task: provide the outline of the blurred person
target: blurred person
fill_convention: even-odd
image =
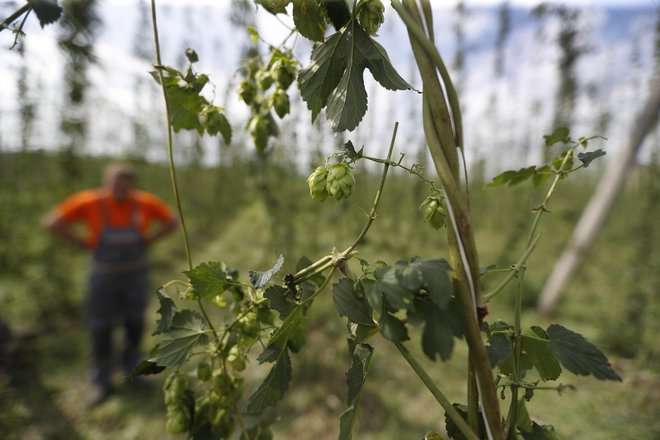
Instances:
[[[43,223],[44,228],[92,254],[92,260],[87,289],[87,314],[93,351],[92,381],[95,386],[95,392],[89,403],[92,407],[106,400],[115,390],[112,382],[113,360],[112,334],[117,320],[123,320],[124,334],[124,344],[121,362],[124,371],[127,375],[141,360],[140,346],[144,328],[144,316],[149,288],[149,265],[147,249],[150,244],[173,231],[179,223],[169,206],[153,194],[135,189],[136,178],[132,166],[122,163],[112,163],[105,168],[102,188],[85,190],[75,193],[56,206],[47,216]]]

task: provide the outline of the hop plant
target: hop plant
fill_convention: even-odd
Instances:
[[[357,14],[359,22],[364,30],[371,35],[375,35],[384,20],[384,7],[381,0],[361,0],[357,7]]]
[[[328,196],[328,192],[326,187],[327,183],[328,170],[326,166],[320,166],[308,177],[307,181],[310,191],[310,195],[313,200],[321,202],[325,200]]]
[[[336,200],[340,200],[344,198],[348,198],[351,194],[355,183],[355,179],[349,166],[345,163],[339,163],[328,166],[328,170],[326,186],[328,194],[332,195]]]
[[[429,223],[433,228],[437,230],[441,228],[445,225],[445,218],[446,214],[443,207],[443,201],[442,197],[434,195],[430,195],[422,203],[420,207],[424,217],[425,222]]]

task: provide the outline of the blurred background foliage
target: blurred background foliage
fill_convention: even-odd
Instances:
[[[95,70],[94,41],[102,22],[98,2],[67,1],[57,37],[65,59],[58,107],[50,110],[60,122],[51,135],[57,148],[46,148],[34,139],[41,117],[39,84],[24,81],[30,74],[24,71],[16,83],[18,111],[12,114],[12,133],[0,133],[0,318],[12,335],[0,328],[0,434],[6,439],[96,439],[169,438],[164,429],[164,406],[159,388],[140,394],[125,390],[102,407],[89,412],[81,405],[89,391],[87,373],[90,350],[84,329],[84,282],[88,257],[42,232],[39,220],[57,202],[76,189],[99,186],[101,170],[109,160],[130,160],[138,171],[139,185],[173,204],[169,174],[162,153],[163,116],[145,71],[133,78],[139,116],[119,124],[130,140],[122,145],[111,130],[103,140],[109,149],[100,153],[88,147],[90,121],[94,122],[100,100],[88,76]],[[564,439],[657,439],[660,435],[660,343],[657,336],[660,331],[660,203],[659,133],[651,134],[651,155],[631,173],[624,192],[581,270],[566,291],[555,318],[538,317],[533,307],[545,280],[597,183],[601,169],[563,180],[542,225],[543,238],[529,263],[525,283],[526,319],[550,323],[556,319],[591,339],[606,352],[625,382],[609,384],[570,376],[578,390],[537,395],[529,410],[539,423],[554,424]],[[317,203],[310,200],[304,177],[349,136],[332,137],[321,118],[310,132],[300,132],[299,123],[309,121],[306,109],[298,102],[280,126],[280,135],[264,159],[255,160],[242,126],[237,124],[232,145],[181,133],[174,141],[184,210],[191,235],[194,263],[221,259],[242,272],[269,268],[280,253],[286,255],[285,271],[292,271],[299,256],[315,258],[347,245],[361,229],[379,181],[378,169],[356,165],[357,190],[349,201]],[[343,323],[328,296],[322,296],[311,310],[309,340],[303,352],[294,357],[292,388],[276,412],[276,438],[337,438],[339,417],[345,406],[345,372],[349,364]],[[443,419],[433,400],[388,345],[376,343],[376,355],[358,415],[357,439],[421,438],[426,431],[439,430]],[[520,256],[540,191],[527,187],[484,189],[489,173],[485,158],[470,162],[472,209],[482,266],[508,267]],[[426,257],[445,256],[444,237],[424,223],[418,208],[428,189],[414,177],[397,170],[389,176],[376,222],[359,252],[367,258],[390,263],[416,255]],[[575,10],[551,9],[536,10],[540,18],[560,17],[567,28],[557,29],[561,56],[556,99],[552,105],[554,120],[570,125],[576,96],[590,93],[575,81],[575,61],[585,49],[575,42]],[[153,247],[153,290],[186,270],[181,234],[175,234]],[[452,400],[463,401],[464,352],[457,351],[451,361],[427,366]],[[406,152],[405,161],[427,165],[423,147],[412,134],[398,140],[395,152]],[[507,291],[491,302],[489,320],[512,318],[513,291]],[[254,23],[253,10],[240,1],[233,1],[232,20],[239,25]],[[507,2],[502,2],[496,50],[503,51],[507,43]],[[591,116],[602,124],[637,109],[617,108]],[[390,135],[367,123],[361,134],[384,145]],[[254,363],[249,366],[247,389],[255,389],[266,372]],[[136,32],[136,41],[148,39],[145,2],[136,2],[143,20]],[[461,53],[458,43],[453,68],[459,79],[469,52]],[[527,144],[541,147],[544,127],[529,136]],[[216,97],[227,102],[228,117],[239,122],[242,112],[229,106],[229,97]],[[506,148],[508,140],[493,134],[492,152]],[[135,57],[150,59],[142,44],[135,44]],[[484,277],[485,290],[497,284],[497,274]],[[658,33],[646,36],[659,54]],[[157,320],[155,299],[149,313],[151,325]],[[639,101],[643,99],[644,85],[636,84]],[[456,41],[462,42],[460,25],[454,29]],[[494,72],[503,75],[501,56]],[[210,147],[217,161],[205,160]],[[493,118],[484,125],[497,126]],[[409,118],[417,117],[411,106]]]

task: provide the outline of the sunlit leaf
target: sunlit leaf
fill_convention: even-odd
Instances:
[[[301,35],[313,41],[322,41],[324,37],[326,27],[322,10],[317,0],[293,0],[293,19],[297,29]]]
[[[266,271],[261,272],[253,271],[248,272],[249,277],[252,284],[255,288],[263,288],[273,276],[279,272],[284,263],[284,258],[281,254],[272,268]]]

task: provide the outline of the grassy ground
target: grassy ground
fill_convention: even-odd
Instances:
[[[630,187],[574,282],[568,288],[556,317],[542,318],[530,307],[525,310],[523,323],[546,326],[555,321],[577,331],[604,348],[624,382],[602,382],[566,374],[560,381],[577,387],[562,394],[538,391],[528,408],[536,422],[555,425],[563,439],[660,439],[660,384],[658,362],[659,343],[653,337],[654,315],[644,312],[632,322],[630,312],[631,291],[648,291],[646,279],[640,279],[636,266],[658,264],[656,252],[646,261],[640,261],[638,251],[643,240],[660,235],[655,229],[641,237],[639,227],[644,211],[644,188]],[[104,405],[90,410],[83,405],[91,393],[87,379],[89,347],[79,310],[47,332],[27,336],[16,346],[9,366],[0,375],[0,432],[5,439],[174,439],[164,431],[164,414],[159,377],[149,378],[154,388],[139,392],[124,387]],[[310,312],[310,334],[304,350],[293,358],[293,382],[283,402],[270,416],[277,419],[274,430],[277,438],[326,439],[337,438],[339,416],[345,408],[345,372],[349,364],[345,336],[345,322],[339,318],[328,295],[319,298]],[[392,346],[380,338],[374,338],[375,356],[359,411],[355,439],[422,438],[425,432],[443,430],[443,417],[436,403]],[[473,192],[474,214],[482,265],[513,263],[523,249],[535,193],[526,190],[499,189]],[[194,233],[193,261],[223,260],[245,271],[270,267],[281,250],[273,245],[271,213],[256,201],[239,210],[212,235]],[[383,210],[360,253],[362,257],[390,262],[417,254],[427,257],[444,255],[444,240],[420,222],[411,193],[396,185],[383,201]],[[291,266],[300,252],[315,258],[348,244],[365,219],[355,205],[341,203],[339,216],[334,208],[301,201],[290,232],[293,238],[285,253]],[[525,278],[526,305],[532,305],[591,190],[585,183],[564,185],[551,207],[553,211],[542,225],[544,236]],[[434,364],[422,357],[418,334],[408,344],[452,401],[464,402],[465,347],[459,346],[450,362]],[[180,276],[186,268],[180,255],[181,237],[171,237],[155,249],[155,285]],[[512,320],[512,292],[504,292],[491,303],[489,320]],[[252,363],[247,371],[246,395],[258,386],[268,370]],[[622,336],[621,345],[643,342],[631,360],[620,355],[612,341]],[[646,320],[640,336],[630,339],[625,330],[641,320]],[[646,295],[648,310],[657,310],[657,297]],[[85,259],[79,258],[71,269],[84,274]],[[150,326],[156,321],[155,301],[150,309]],[[487,288],[498,282],[497,275],[484,281]],[[29,330],[31,325],[12,320],[12,325]],[[82,301],[82,288],[71,294],[76,301]],[[368,210],[369,190],[359,206]],[[154,339],[148,338],[144,347],[152,346]]]

